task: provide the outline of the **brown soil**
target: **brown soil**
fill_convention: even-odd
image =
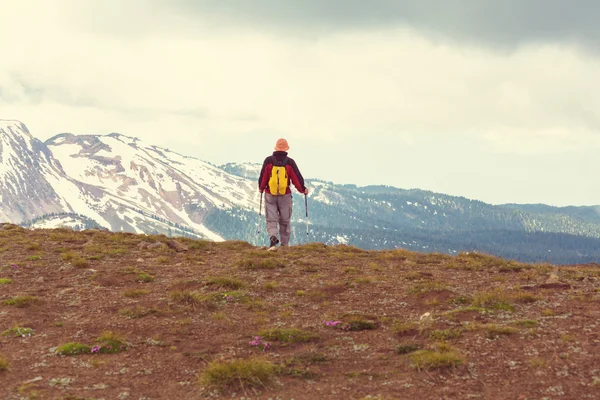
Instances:
[[[0,399],[199,399],[204,398],[269,399],[600,399],[600,269],[597,265],[561,267],[561,284],[544,284],[556,267],[548,265],[523,265],[512,272],[499,272],[506,261],[478,254],[462,254],[457,257],[418,254],[405,251],[363,251],[350,247],[313,244],[266,252],[242,242],[216,243],[178,239],[189,251],[162,246],[146,249],[140,241],[168,243],[169,238],[95,231],[45,230],[30,231],[5,224],[0,231],[0,277],[12,280],[0,286],[0,333],[17,326],[34,329],[34,335],[24,337],[0,336]],[[201,376],[211,362],[257,358],[272,362],[278,369],[266,385],[220,388],[201,384]],[[70,341],[90,345],[105,331],[117,333],[127,341],[127,350],[117,354],[56,355],[56,348]],[[297,328],[314,334],[307,342],[287,343],[269,340],[271,347],[264,351],[248,343],[263,330]],[[453,366],[416,367],[410,352],[416,349],[441,350],[447,344],[462,361]],[[354,321],[361,318],[375,323],[369,330],[325,326],[324,321]],[[22,294],[39,299],[20,308],[5,302]],[[276,263],[241,263],[250,259],[261,261],[272,258],[283,263],[283,267],[273,268]],[[236,282],[208,280],[215,277],[240,280],[244,287],[231,289]],[[502,293],[504,303],[496,303],[487,296]],[[195,292],[197,301],[176,296]],[[433,321],[419,320],[426,311],[431,313]],[[87,260],[88,265],[75,267],[75,260]]]

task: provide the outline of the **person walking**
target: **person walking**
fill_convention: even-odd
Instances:
[[[288,246],[291,234],[290,222],[292,213],[292,195],[290,185],[290,181],[300,193],[307,195],[309,192],[305,185],[304,180],[294,160],[288,156],[289,146],[287,140],[282,138],[277,140],[273,154],[269,156],[265,159],[259,176],[258,183],[260,194],[265,193],[265,212],[267,227],[267,232],[270,237],[270,241],[269,248],[274,250],[279,242],[283,246]]]

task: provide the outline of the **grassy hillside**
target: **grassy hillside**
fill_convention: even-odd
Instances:
[[[204,398],[297,399],[512,398],[600,398],[600,266],[592,265],[556,267],[548,264],[525,264],[474,253],[457,255],[421,254],[403,250],[367,251],[343,245],[329,247],[316,242],[269,253],[244,242],[233,241],[221,243],[98,231],[28,230],[12,225],[0,225],[0,399],[191,399]]]

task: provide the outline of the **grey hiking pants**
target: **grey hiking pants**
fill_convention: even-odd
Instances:
[[[292,213],[292,195],[290,194],[275,196],[265,192],[265,212],[267,224],[267,231],[269,235],[277,237],[279,232],[279,238],[281,246],[287,246],[289,243],[291,232],[290,222]]]

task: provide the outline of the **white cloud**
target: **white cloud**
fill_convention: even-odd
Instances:
[[[600,71],[595,55],[556,45],[522,47],[512,53],[496,52],[491,49],[433,41],[413,30],[394,28],[346,31],[310,39],[247,28],[219,25],[217,21],[164,12],[161,8],[143,7],[144,1],[96,3],[66,1],[60,2],[27,1],[11,2],[0,30],[0,47],[4,56],[0,65],[0,118],[19,118],[28,125],[34,135],[45,139],[59,132],[104,133],[116,131],[214,162],[262,160],[278,136],[288,137],[297,156],[304,159],[305,175],[351,183],[386,183],[402,187],[420,187],[497,202],[599,203],[592,191],[571,196],[548,178],[561,172],[552,170],[539,170],[533,178],[544,187],[534,189],[515,186],[519,171],[481,161],[481,152],[504,163],[524,163],[523,156],[560,156],[576,165],[599,148]],[[418,172],[394,171],[399,160],[412,160]],[[470,167],[483,176],[476,186],[464,177]],[[584,182],[593,172],[586,166],[572,172]],[[324,169],[320,164],[324,160],[340,167]],[[447,154],[460,154],[461,161],[454,160]],[[388,173],[376,172],[380,162]],[[485,182],[485,176],[495,176],[494,182]],[[441,168],[445,179],[439,182]]]

